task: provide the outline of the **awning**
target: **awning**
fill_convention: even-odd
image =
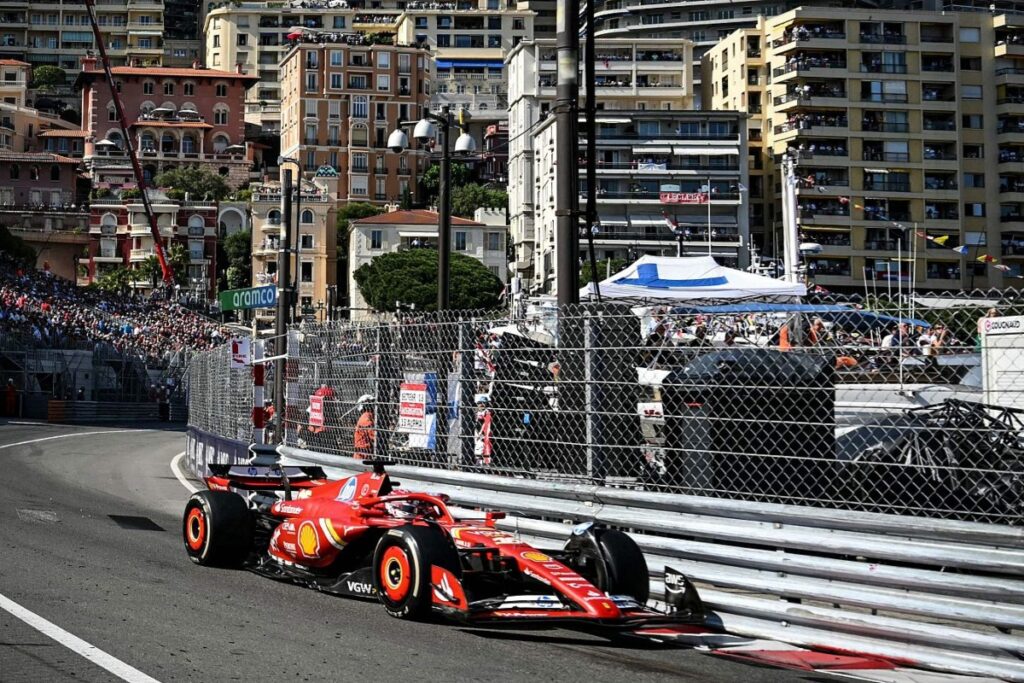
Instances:
[[[436,60],[436,68],[458,68],[462,67],[467,68],[484,68],[501,69],[504,67],[504,63],[500,61],[468,61],[446,60]]]
[[[678,156],[694,156],[705,155],[709,156],[730,155],[738,155],[740,151],[736,148],[730,147],[675,147],[673,153]]]
[[[409,238],[424,238],[435,237],[438,235],[436,226],[426,226],[423,231],[404,231],[400,230],[398,234],[400,237]]]
[[[635,153],[664,154],[671,154],[673,150],[669,147],[657,146],[651,146],[649,147],[633,147],[631,152]]]
[[[130,29],[129,32],[133,35],[138,35],[161,36],[165,34],[162,30],[142,29]]]

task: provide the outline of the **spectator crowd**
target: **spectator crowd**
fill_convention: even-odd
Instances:
[[[119,353],[141,357],[149,366],[166,366],[178,353],[210,349],[224,342],[227,335],[219,325],[177,304],[157,297],[119,296],[93,289],[78,288],[75,284],[46,272],[22,267],[0,252],[0,334],[19,336],[38,348],[91,348],[95,350],[105,346]]]

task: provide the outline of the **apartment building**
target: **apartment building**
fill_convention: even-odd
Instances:
[[[5,0],[0,11],[0,58],[13,58],[28,62],[33,66],[47,65],[58,66],[74,77],[80,67],[80,60],[87,50],[94,49],[94,36],[84,3],[80,0],[47,0],[37,3],[21,0]],[[164,0],[95,0],[98,24],[113,64],[123,65],[135,61],[140,64],[161,64],[163,56]]]
[[[234,188],[248,181],[251,162],[245,142],[244,94],[257,80],[257,76],[235,71],[224,71],[201,68],[196,64],[194,68],[144,67],[121,66],[112,69],[145,176],[148,180],[165,170],[184,165],[205,165],[225,176]],[[100,188],[117,187],[134,180],[113,101],[103,71],[98,68],[95,57],[86,57],[78,81],[81,90],[83,116],[82,129],[91,132],[84,145],[84,159],[94,184]]]
[[[153,236],[150,223],[141,199],[123,199],[94,200],[90,206],[88,256],[84,263],[84,282],[93,282],[105,272],[122,267],[138,271],[146,261],[155,256]],[[176,202],[157,190],[150,190],[150,199],[156,218],[163,248],[168,251],[174,243],[186,247],[189,253],[189,262],[186,280],[181,293],[209,300],[216,295],[217,207],[215,202]],[[152,280],[138,280],[133,286],[143,292],[148,292],[162,283]]]
[[[352,274],[361,266],[384,254],[414,249],[438,249],[438,213],[425,210],[397,210],[353,221],[351,225],[352,233],[349,240],[349,261],[351,265],[347,285],[351,303],[353,321],[373,318]],[[474,220],[452,216],[451,237],[452,253],[465,255],[479,260],[504,283],[507,279],[505,243],[507,228],[503,211],[478,209]]]
[[[298,251],[290,264],[291,275],[297,285],[297,301],[300,311],[317,310],[325,310],[317,304],[331,300],[327,290],[337,284],[337,242],[336,215],[340,176],[334,168],[325,166],[313,173],[311,180],[301,180],[301,194],[296,192],[293,198],[292,232]],[[280,182],[270,181],[252,185],[252,198],[250,203],[252,243],[252,286],[259,286],[277,283],[279,274],[278,253],[282,236],[282,192]],[[268,322],[274,318],[273,309],[257,309],[256,320]]]
[[[339,172],[338,197],[341,201],[399,202],[404,198],[417,199],[417,180],[424,167],[428,153],[418,146],[400,153],[393,152],[387,146],[388,136],[403,121],[417,121],[428,104],[429,53],[423,48],[365,41],[316,41],[305,38],[294,46],[281,62],[282,109],[281,144],[282,155],[299,161],[304,172],[311,173],[326,166]]]
[[[701,225],[691,224],[686,237],[687,224],[697,207],[680,205],[660,206],[660,192],[663,185],[684,193],[706,186],[709,174],[718,193],[712,200],[712,230],[721,243],[712,247],[727,263],[746,257],[739,240],[746,231],[745,212],[742,220],[727,217],[736,213],[737,199],[725,199],[744,179],[738,160],[743,143],[737,116],[723,113],[709,117],[696,113],[681,113],[694,108],[692,45],[688,40],[599,39],[596,45],[596,104],[598,110],[598,209],[602,224],[596,239],[599,257],[621,258],[646,253],[675,253],[677,241],[663,214],[679,219],[683,237],[695,247],[707,231],[707,205],[703,209]],[[513,49],[506,62],[509,80],[508,167],[510,229],[515,271],[523,278],[525,291],[549,291],[553,284],[553,216],[553,155],[545,146],[555,139],[549,113],[554,101],[556,77],[555,44],[553,40],[525,41]]]
[[[359,34],[374,40],[386,40],[388,36],[396,36],[399,44],[426,44],[438,60],[445,87],[434,93],[433,108],[445,103],[467,107],[480,121],[504,111],[505,93],[501,72],[503,57],[515,42],[531,35],[533,12],[517,9],[513,0],[461,0],[457,2],[428,2],[397,0],[379,0],[370,8],[358,6],[363,3],[308,2],[299,7],[273,2],[226,3],[209,11],[204,18],[205,60],[210,68],[231,68],[240,63],[247,72],[259,74],[259,84],[247,95],[247,120],[271,132],[280,127],[282,90],[279,64],[292,47],[289,36],[297,27],[312,33],[325,33],[339,36]]]
[[[41,151],[37,139],[45,132],[54,132],[75,129],[75,125],[58,117],[37,110],[29,105],[28,87],[31,71],[30,65],[18,60],[0,59],[0,150],[15,152]],[[69,150],[60,150],[60,154],[67,154]]]
[[[780,157],[791,152],[797,155],[799,240],[821,245],[821,253],[805,259],[815,283],[827,288],[862,290],[866,284],[902,279],[920,288],[945,289],[1003,286],[1005,274],[975,260],[987,253],[1011,268],[1009,275],[1021,273],[1024,247],[1024,17],[976,12],[897,12],[801,8],[732,35],[705,56],[705,100],[715,106],[749,111],[749,138],[760,138],[761,158],[750,158],[752,200],[761,206],[752,213],[752,223],[764,226],[763,249],[769,254],[781,254]],[[943,239],[941,244],[915,236],[918,230]],[[951,249],[966,246],[965,256]]]

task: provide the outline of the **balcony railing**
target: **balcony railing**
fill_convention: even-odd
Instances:
[[[922,126],[924,130],[935,131],[956,131],[956,122],[953,120],[934,120],[924,119]]]
[[[907,64],[865,63],[861,63],[860,68],[861,72],[870,73],[907,74]]]
[[[791,62],[782,67],[777,68],[773,70],[773,76],[781,76],[787,73],[803,71],[813,69],[847,69],[847,64],[845,60],[805,59]]]
[[[897,152],[889,152],[877,151],[865,149],[862,155],[862,160],[867,161],[879,162],[883,161],[898,162],[909,162],[909,153]]]
[[[875,44],[905,44],[907,39],[905,35],[893,33],[860,33],[860,43]]]
[[[861,95],[861,101],[867,102],[884,103],[908,103],[908,96],[904,93],[868,93]]]
[[[862,130],[864,131],[894,133],[904,133],[909,131],[909,124],[905,122],[889,122],[868,120],[862,122]]]
[[[864,184],[864,190],[869,191],[904,192],[910,192],[911,190],[909,182],[889,181],[876,181],[874,182],[866,180]]]

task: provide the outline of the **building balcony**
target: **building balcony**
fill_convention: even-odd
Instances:
[[[1014,42],[1009,42],[1006,40],[997,40],[994,51],[995,58],[1004,57],[1024,56],[1024,43],[1018,41]]]
[[[151,256],[155,256],[154,251],[151,248],[147,249],[130,249],[130,261],[133,262],[144,261]]]
[[[119,264],[123,263],[123,258],[120,254],[112,253],[104,253],[93,256],[91,260],[95,263],[104,263]]]
[[[798,115],[782,124],[774,126],[773,130],[776,135],[781,135],[787,133],[815,134],[835,136],[847,134],[849,126],[846,115],[838,115],[831,116],[820,116]]]
[[[859,43],[864,44],[905,45],[907,41],[906,35],[895,33],[877,33],[869,32],[859,34]]]
[[[839,71],[846,71],[847,65],[845,59],[818,59],[808,58],[806,59],[798,59],[773,70],[773,75],[777,81],[799,76],[812,77],[816,76],[825,78],[832,77]]]

